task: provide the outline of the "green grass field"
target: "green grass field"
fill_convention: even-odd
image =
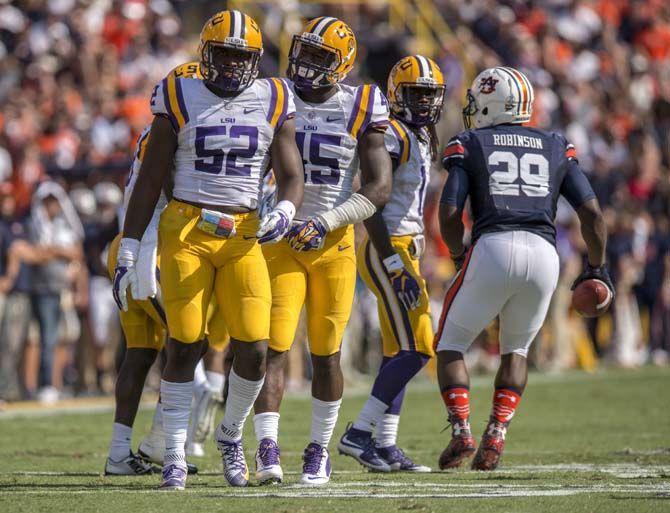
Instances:
[[[531,375],[524,400],[509,431],[506,452],[500,469],[492,473],[477,473],[465,470],[418,475],[396,474],[382,475],[365,472],[353,460],[333,454],[334,476],[327,488],[306,489],[296,485],[300,468],[300,457],[309,433],[310,405],[308,397],[289,396],[284,403],[281,424],[282,463],[288,479],[280,486],[229,489],[219,474],[220,464],[213,443],[209,444],[207,458],[196,460],[202,472],[190,478],[185,493],[159,493],[155,489],[160,477],[112,478],[101,476],[111,429],[111,412],[57,413],[25,416],[15,412],[0,415],[0,512],[49,511],[159,512],[238,511],[267,513],[400,511],[423,512],[607,512],[670,511],[670,371],[648,367],[639,371],[607,371],[592,375],[575,373],[559,376]],[[401,445],[420,462],[434,466],[447,440],[444,409],[435,386],[424,381],[413,386],[407,395],[400,431]],[[473,427],[479,436],[489,411],[492,378],[476,379],[473,388]],[[366,398],[360,389],[345,396],[335,437],[339,437]],[[136,427],[134,445],[149,428],[151,411],[141,411]],[[249,428],[246,435],[248,461],[253,470],[254,437]]]

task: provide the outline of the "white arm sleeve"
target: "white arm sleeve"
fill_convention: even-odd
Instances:
[[[353,193],[349,199],[337,207],[317,216],[329,232],[333,231],[343,226],[360,222],[372,216],[377,210],[368,198],[358,193]]]

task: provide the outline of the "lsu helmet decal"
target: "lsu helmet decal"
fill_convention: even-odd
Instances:
[[[202,79],[203,77],[200,71],[200,63],[197,61],[192,61],[177,66],[170,71],[169,75],[171,75],[175,78],[185,78]]]

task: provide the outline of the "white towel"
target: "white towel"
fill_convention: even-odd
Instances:
[[[157,209],[145,231],[140,243],[138,258],[136,265],[138,280],[137,294],[133,293],[133,297],[138,300],[144,300],[148,298],[156,296],[158,288],[156,275],[157,261],[158,225],[162,209]]]

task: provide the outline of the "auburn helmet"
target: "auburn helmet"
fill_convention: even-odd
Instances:
[[[438,66],[432,59],[419,55],[413,55],[404,58],[394,65],[388,78],[387,93],[391,111],[395,117],[413,126],[424,126],[436,123],[440,118],[446,88],[443,74]]]
[[[529,80],[522,72],[510,67],[494,67],[482,71],[474,80],[466,95],[466,105],[463,110],[463,120],[466,128],[479,128],[508,123],[525,123],[531,119],[534,96],[533,88]]]
[[[315,89],[331,86],[342,81],[353,67],[357,51],[357,43],[353,32],[347,24],[335,17],[320,17],[307,22],[301,34],[294,35],[289,53],[289,64],[287,75],[299,88],[308,89]]]
[[[168,76],[172,75],[176,78],[184,78],[203,79],[202,75],[200,71],[200,63],[196,61],[192,61],[180,65],[171,70]]]
[[[204,81],[216,88],[226,92],[238,92],[248,87],[254,81],[258,74],[260,61],[263,51],[261,30],[258,25],[251,17],[237,10],[226,10],[217,13],[206,22],[200,36],[199,53],[201,57],[200,68]]]

